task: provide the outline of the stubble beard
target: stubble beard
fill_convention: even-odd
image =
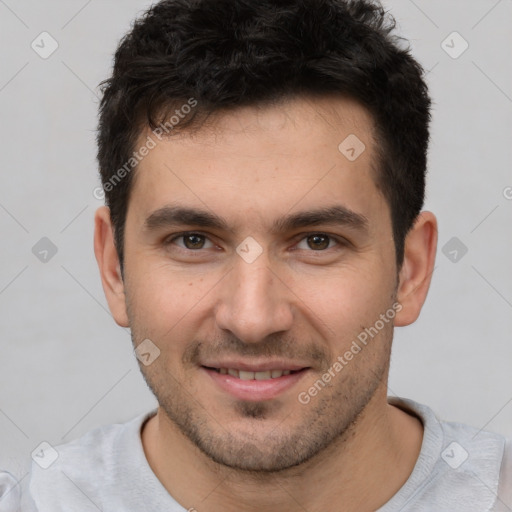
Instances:
[[[170,423],[210,460],[223,467],[262,475],[280,472],[293,468],[312,460],[330,447],[341,444],[350,438],[361,415],[380,387],[386,384],[389,361],[389,349],[381,350],[352,361],[334,379],[304,406],[295,400],[293,417],[299,417],[292,426],[287,420],[288,415],[276,426],[274,420],[272,428],[265,429],[263,424],[279,413],[276,402],[253,402],[238,400],[234,402],[232,414],[245,423],[243,432],[233,432],[222,417],[212,417],[185,383],[178,382],[164,366],[152,365],[148,367],[140,366],[144,378]],[[373,340],[373,343],[388,345],[386,340]],[[364,370],[369,361],[373,361],[371,368]],[[132,327],[132,339],[143,339],[135,335]],[[322,377],[320,371],[315,379]]]

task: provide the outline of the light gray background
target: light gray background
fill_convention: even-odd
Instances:
[[[96,85],[108,76],[113,51],[134,17],[149,5],[149,1],[51,0],[0,0],[0,103],[1,119],[0,230],[1,234],[0,297],[1,346],[0,355],[0,466],[21,474],[21,463],[42,440],[57,444],[76,437],[99,424],[124,421],[156,405],[139,373],[128,332],[116,326],[107,310],[93,253],[93,213],[100,203],[92,194],[97,185],[95,134],[98,99]],[[396,331],[389,392],[429,404],[443,419],[464,422],[512,436],[512,307],[511,234],[512,198],[512,131],[512,0],[463,0],[399,0],[385,2],[398,21],[400,33],[410,39],[413,52],[426,69],[434,103],[427,207],[437,214],[440,225],[438,260],[429,297],[418,323]],[[30,46],[43,30],[49,32],[60,46],[48,59],[41,59]],[[455,60],[440,45],[455,30],[469,43],[469,48]],[[59,248],[57,254],[44,264],[31,251],[40,238],[47,237]],[[469,248],[467,254],[454,264],[440,250],[454,236]],[[446,43],[460,50],[460,41],[451,39]]]

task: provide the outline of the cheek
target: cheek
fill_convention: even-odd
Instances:
[[[130,281],[126,291],[129,296],[130,309],[135,326],[163,341],[167,338],[173,338],[178,335],[183,337],[188,329],[204,308],[208,298],[218,280],[212,275],[186,272],[177,270],[166,264],[149,264],[130,273]]]
[[[364,270],[353,268],[338,269],[322,277],[311,275],[295,279],[292,288],[297,297],[301,299],[298,303],[303,315],[309,317],[311,322],[316,324],[316,328],[323,332],[336,343],[336,338],[340,336],[340,343],[345,343],[348,338],[355,337],[365,327],[372,325],[379,319],[381,313],[386,313],[392,302],[392,284],[382,271],[372,271],[366,266]]]

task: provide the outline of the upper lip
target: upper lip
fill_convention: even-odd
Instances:
[[[258,372],[276,370],[286,370],[295,371],[310,367],[296,362],[292,362],[284,360],[270,360],[250,362],[232,359],[234,360],[210,361],[202,362],[202,366],[212,368],[221,369],[219,368],[233,369],[245,371]]]

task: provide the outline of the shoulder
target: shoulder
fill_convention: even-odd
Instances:
[[[91,468],[100,469],[107,469],[111,464],[111,459],[115,456],[116,447],[125,433],[134,423],[134,419],[124,424],[114,424],[98,427],[88,432],[79,438],[64,444],[53,446],[48,443],[42,443],[32,455],[33,460],[32,467],[32,474],[51,476],[68,471],[73,473],[78,463],[83,470]]]
[[[441,420],[430,407],[408,399],[395,397],[390,402],[418,416],[422,421],[424,428],[424,438],[422,449],[426,448],[437,462],[444,462],[444,466],[450,469],[457,469],[461,472],[476,470],[499,472],[505,449],[507,438],[499,434],[474,427],[463,423]]]
[[[510,512],[512,509],[512,438],[506,440],[505,450],[501,466],[499,487],[498,488],[498,498],[493,512]]]
[[[5,512],[18,512],[20,509],[20,503],[21,495],[19,481],[10,472],[6,471],[0,470],[0,511]]]
[[[54,446],[44,442],[33,454],[28,493],[37,506],[37,510],[54,512],[61,509],[59,505],[66,502],[75,504],[80,511],[98,510],[103,500],[102,492],[118,488],[122,470],[120,460],[122,456],[135,457],[142,449],[140,438],[140,429],[145,420],[155,413],[151,412],[139,416],[125,423],[108,425],[96,428],[77,439],[65,444]]]
[[[420,454],[412,474],[394,501],[393,506],[399,504],[403,501],[419,512],[430,510],[481,510],[492,511],[497,501],[497,497],[501,487],[503,464],[507,439],[502,435],[476,428],[466,424],[441,420],[429,407],[408,399],[396,398],[390,402],[418,416],[424,425],[424,434]],[[396,509],[391,507],[381,509],[386,512]]]
[[[460,423],[440,421],[444,433],[445,445],[440,455],[440,464],[445,463],[443,469],[439,471],[439,476],[445,479],[444,486],[457,497],[459,502],[465,502],[467,507],[482,502],[482,510],[502,510],[497,508],[502,501],[508,491],[507,503],[510,503],[512,487],[512,440],[496,433],[483,430]]]
[[[455,422],[439,421],[443,431],[444,445],[440,457],[446,465],[448,470],[458,470],[458,474],[465,474],[474,479],[477,475],[492,477],[491,489],[496,490],[507,440],[503,435],[480,429],[464,424]]]

